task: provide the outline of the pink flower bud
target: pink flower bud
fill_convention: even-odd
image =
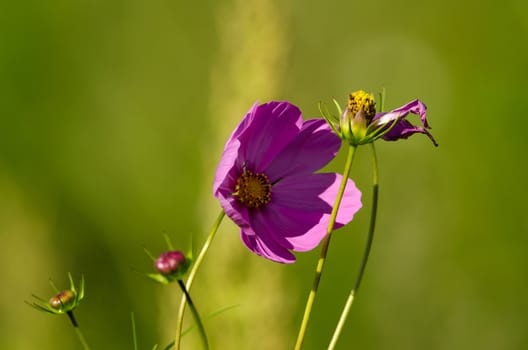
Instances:
[[[179,251],[169,251],[161,254],[156,260],[154,266],[156,270],[161,274],[165,276],[175,274],[181,267],[185,262],[185,257],[183,253]]]

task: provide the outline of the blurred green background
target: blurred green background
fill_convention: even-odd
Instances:
[[[386,87],[388,110],[420,97],[428,106],[429,119],[440,147],[436,148],[422,135],[398,143],[377,142],[381,176],[379,219],[372,255],[360,293],[337,349],[528,349],[528,221],[526,213],[526,81],[528,74],[528,6],[525,1],[336,1],[315,2],[267,0],[245,1],[19,1],[0,2],[0,329],[0,349],[80,349],[67,318],[38,313],[23,303],[34,293],[46,298],[53,294],[48,278],[65,289],[68,271],[86,278],[86,297],[76,315],[93,349],[132,349],[130,311],[136,315],[140,349],[151,349],[155,343],[166,344],[173,338],[178,291],[176,286],[161,288],[131,270],[151,271],[151,263],[142,250],[143,243],[156,254],[165,249],[163,234],[169,234],[176,245],[186,250],[192,234],[201,243],[220,209],[211,194],[212,178],[226,138],[255,100],[286,99],[300,106],[306,118],[318,116],[316,102],[334,97],[345,103],[348,92],[359,89],[376,92]],[[192,291],[204,315],[232,304],[237,306],[206,322],[214,349],[292,349],[319,251],[298,254],[298,264],[286,266],[271,263],[248,252],[239,241],[237,228],[225,221]],[[358,267],[366,233],[368,210],[360,211],[353,223],[335,234],[304,349],[325,349]],[[365,210],[370,204],[370,162],[368,148],[359,150],[352,175],[364,193]],[[185,337],[184,349],[200,348],[193,332]],[[344,160],[341,154],[328,168],[340,172]]]

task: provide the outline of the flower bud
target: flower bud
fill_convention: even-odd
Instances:
[[[66,290],[59,293],[54,296],[49,300],[49,304],[52,308],[56,310],[60,310],[72,307],[76,300],[76,294],[71,290]]]
[[[371,94],[369,94],[361,90],[360,90],[350,94],[347,109],[342,113],[340,124],[340,135],[342,139],[346,140],[350,143],[356,145],[364,143],[367,141],[367,130],[370,123],[376,113],[375,102]]]
[[[155,261],[154,267],[159,273],[165,276],[172,275],[178,272],[180,268],[184,265],[186,260],[184,254],[179,251],[167,251],[169,252],[162,253]]]
[[[28,305],[40,311],[58,315],[71,312],[79,305],[84,296],[84,277],[81,277],[79,288],[74,285],[73,279],[70,273],[68,274],[70,285],[69,289],[67,289],[55,295],[47,302],[43,299],[35,295],[32,297],[37,300],[33,302],[25,301]],[[50,280],[51,286],[57,291],[55,284]]]

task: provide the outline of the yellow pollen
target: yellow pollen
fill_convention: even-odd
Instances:
[[[271,199],[271,184],[267,176],[262,173],[254,173],[246,169],[243,174],[237,179],[237,183],[233,195],[236,196],[241,203],[250,208],[257,208],[268,203]]]
[[[353,117],[361,110],[363,110],[368,125],[376,113],[374,97],[370,94],[369,94],[362,90],[354,92],[349,95],[348,104],[347,108]]]

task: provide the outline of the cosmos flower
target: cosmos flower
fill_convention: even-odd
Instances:
[[[314,173],[334,158],[340,147],[340,141],[323,119],[303,121],[300,110],[290,103],[273,101],[262,105],[254,105],[228,139],[214,179],[213,192],[227,215],[240,227],[241,239],[248,249],[265,258],[282,263],[294,263],[295,257],[291,251],[307,251],[315,248],[326,234],[328,223],[341,180],[341,175],[334,173]],[[350,222],[355,214],[361,207],[361,194],[352,180],[348,180],[334,228],[338,228]]]
[[[395,141],[401,139],[406,139],[410,136],[416,133],[421,133],[427,135],[436,147],[438,145],[433,137],[427,129],[430,129],[426,116],[427,108],[423,102],[419,100],[414,100],[400,107],[389,112],[376,113],[375,102],[371,94],[360,90],[350,94],[347,107],[344,112],[340,112],[341,118],[335,118],[327,112],[322,112],[323,116],[331,126],[335,133],[345,140],[354,145],[358,145],[370,143],[380,138],[389,141]],[[411,124],[406,118],[411,114],[418,115],[423,126]]]

